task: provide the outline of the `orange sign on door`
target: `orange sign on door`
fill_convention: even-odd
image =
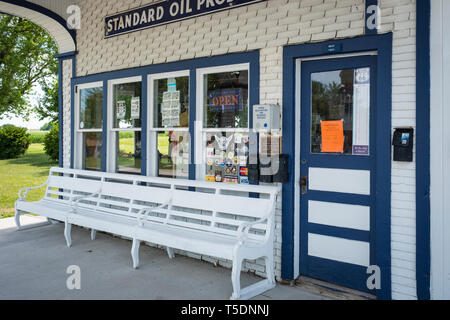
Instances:
[[[343,119],[338,121],[321,121],[322,151],[324,153],[343,153],[344,145],[344,140]]]

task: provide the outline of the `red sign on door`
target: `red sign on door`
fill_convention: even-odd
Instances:
[[[338,121],[321,121],[322,139],[322,153],[343,153],[344,145],[344,140],[343,119]]]

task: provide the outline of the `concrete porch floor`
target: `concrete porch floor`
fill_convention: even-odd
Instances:
[[[228,300],[232,292],[231,277],[231,270],[183,256],[177,256],[172,261],[168,258],[165,251],[147,246],[141,246],[140,255],[140,267],[137,271],[132,268],[132,262],[130,254],[132,242],[101,233],[97,233],[97,240],[90,241],[90,231],[76,227],[72,229],[73,248],[67,248],[63,234],[64,224],[42,226],[21,231],[15,229],[14,218],[0,219],[0,300],[19,299],[60,299],[64,300],[75,299],[100,300],[104,299],[167,300]],[[298,287],[278,284],[275,288],[255,298],[257,300],[317,300],[340,299],[330,294]],[[68,290],[66,286],[68,275],[66,271],[69,265],[78,265],[81,270],[81,290]],[[22,225],[31,225],[45,221],[43,217],[21,216]],[[261,279],[253,275],[242,272],[241,279],[242,286],[246,286]]]

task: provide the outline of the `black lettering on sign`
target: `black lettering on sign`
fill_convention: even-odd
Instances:
[[[108,16],[105,19],[105,38],[111,37],[148,28],[166,24],[216,12],[265,1],[268,0],[174,0],[170,1],[161,1],[147,6]]]

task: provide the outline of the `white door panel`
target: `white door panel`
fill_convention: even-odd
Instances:
[[[308,255],[330,260],[359,265],[366,267],[370,266],[370,243],[359,241],[320,235],[316,234],[310,233],[308,235]]]
[[[309,189],[312,190],[332,192],[366,195],[370,195],[370,171],[366,170],[353,170],[339,169],[317,168],[310,167],[309,170]]]
[[[365,231],[370,231],[370,207],[366,206],[334,203],[317,201],[309,201],[308,206],[308,218],[309,222],[319,224],[338,227],[354,229]]]

